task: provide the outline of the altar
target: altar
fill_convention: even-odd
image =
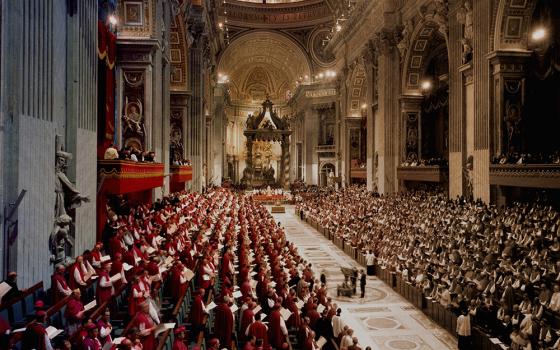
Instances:
[[[289,184],[289,173],[290,157],[289,153],[291,132],[287,119],[279,117],[273,107],[274,104],[267,98],[262,105],[262,110],[258,115],[254,116],[250,115],[247,119],[244,135],[247,139],[246,143],[247,151],[246,164],[241,183],[249,188],[257,188],[267,186],[287,187]],[[273,148],[275,143],[279,143],[281,152],[279,161],[275,171],[270,156],[266,156],[268,148]]]

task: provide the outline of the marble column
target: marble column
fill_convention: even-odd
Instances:
[[[367,170],[367,189],[370,191],[376,190],[377,186],[375,157],[375,117],[374,98],[376,66],[376,56],[375,49],[370,41],[362,53],[366,77],[367,87],[365,99],[367,118],[366,125],[367,131],[366,148]]]
[[[396,48],[396,41],[393,32],[381,32],[376,35],[374,42],[376,49],[379,53],[378,60],[378,92],[379,90],[378,103],[379,123],[377,126],[381,130],[380,135],[378,155],[378,191],[383,194],[394,192],[398,190],[396,169],[399,163],[399,146],[401,123],[399,112],[400,77],[399,54]]]
[[[318,145],[318,135],[317,128],[319,121],[318,111],[312,108],[307,108],[305,112],[304,126],[305,134],[304,140],[305,178],[306,183],[310,185],[318,185],[318,170],[319,172],[318,155],[316,149]]]
[[[463,25],[457,19],[458,11],[464,11],[464,1],[455,1],[449,8],[449,34],[448,46],[449,68],[449,156],[448,161],[449,167],[449,197],[453,199],[465,194],[467,181],[466,164],[469,155],[473,156],[474,148],[473,130],[474,122],[473,105],[474,107],[472,76],[472,63],[464,64],[462,41],[464,34]]]
[[[285,136],[282,141],[281,146],[282,154],[281,167],[281,171],[279,175],[279,180],[280,186],[286,188],[289,186],[290,168],[290,143],[289,136]]]
[[[475,84],[474,89],[474,127],[473,182],[473,193],[474,199],[480,199],[487,203],[490,201],[489,169],[490,163],[490,101],[490,69],[488,60],[486,55],[490,50],[492,46],[491,37],[487,35],[475,35],[473,39],[473,75]],[[473,4],[473,14],[475,32],[480,33],[490,33],[492,24],[493,8],[494,1],[475,1]]]
[[[203,144],[205,129],[205,117],[203,109],[203,46],[202,25],[195,23],[190,26],[193,39],[191,47],[189,49],[189,86],[191,90],[191,102],[189,106],[189,122],[186,131],[188,138],[188,142],[186,146],[187,152],[187,157],[191,160],[193,175],[191,187],[192,191],[200,191],[204,185],[205,179],[203,165],[204,163]]]

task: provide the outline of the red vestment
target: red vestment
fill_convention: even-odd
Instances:
[[[136,317],[136,327],[142,331],[154,327],[153,321],[149,315],[143,312],[139,312]],[[156,346],[156,340],[153,332],[152,332],[146,336],[140,337],[143,345],[143,350],[154,350]]]
[[[204,309],[204,304],[201,295],[196,295],[193,302],[190,313],[190,319],[193,326],[193,328],[197,326],[200,326],[199,327],[204,325],[204,315],[205,317]],[[197,329],[199,328],[194,328]]]
[[[253,336],[257,339],[262,339],[263,341],[263,347],[266,348],[268,347],[268,331],[266,326],[263,322],[259,321],[256,321],[250,325],[249,331],[248,333],[249,337]]]
[[[268,332],[269,338],[271,345],[277,349],[282,349],[282,345],[285,341],[285,337],[282,331],[281,326],[281,315],[278,309],[274,309],[268,317],[269,323],[269,327]]]
[[[231,344],[233,328],[233,315],[229,306],[225,303],[220,303],[215,309],[215,323],[214,327],[215,331],[215,335],[220,341],[221,346],[231,349]]]
[[[100,305],[105,302],[110,300],[113,293],[113,289],[112,285],[111,285],[107,287],[102,287],[101,284],[102,280],[105,282],[109,281],[110,283],[110,278],[109,273],[103,270],[99,272],[98,282],[96,292],[98,305]]]

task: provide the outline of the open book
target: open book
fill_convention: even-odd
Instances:
[[[187,268],[185,268],[183,272],[184,275],[187,280],[187,281],[191,281],[192,279],[195,275],[193,271]]]
[[[6,282],[2,282],[1,284],[0,282],[0,301],[4,296],[12,287],[8,284]]]
[[[217,305],[213,300],[210,304],[206,305],[206,310],[209,311],[215,308]]]
[[[84,306],[84,311],[86,311],[86,312],[92,309],[97,305],[97,301],[95,300],[92,301]]]
[[[62,330],[60,330],[52,326],[50,326],[46,328],[46,332],[50,340],[51,339],[52,339],[59,335],[64,331]]]
[[[283,308],[281,308],[280,311],[281,317],[286,321],[288,320],[292,313],[290,310]]]
[[[162,323],[157,326],[154,332],[154,336],[156,337],[161,333],[169,329],[173,329],[174,328],[176,324],[174,323]]]
[[[317,345],[320,349],[326,344],[327,340],[323,337],[321,336],[316,342]]]
[[[121,273],[119,273],[115,274],[116,275],[110,277],[110,281],[113,283],[114,283],[122,279]]]

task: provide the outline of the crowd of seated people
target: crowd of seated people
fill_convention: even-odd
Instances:
[[[492,158],[492,164],[498,164],[502,165],[507,164],[515,164],[519,165],[524,164],[560,164],[560,151],[556,151],[550,154],[534,153],[528,153],[510,152],[506,154],[499,154]]]
[[[374,252],[380,265],[398,273],[404,279],[423,291],[424,295],[437,301],[457,314],[468,312],[478,327],[516,349],[559,349],[560,275],[560,214],[552,207],[536,204],[518,204],[500,208],[482,203],[448,199],[446,194],[419,191],[410,193],[381,196],[368,191],[363,187],[350,187],[335,191],[316,191],[299,197],[297,207],[301,212],[363,252]]]
[[[316,280],[311,264],[302,259],[294,245],[287,241],[283,230],[262,205],[256,203],[249,197],[214,187],[205,194],[177,193],[150,204],[132,206],[123,198],[111,201],[102,241],[67,265],[58,264],[51,280],[51,299],[37,300],[32,318],[18,332],[8,333],[11,343],[22,349],[119,349],[152,350],[161,345],[160,328],[170,320],[164,310],[161,290],[165,284],[173,302],[180,304],[191,282],[194,286],[186,324],[175,324],[173,350],[198,348],[197,341],[202,331],[208,349],[230,349],[234,347],[246,349],[284,349],[289,347],[291,335],[302,349],[316,350],[321,336],[327,340],[326,349],[334,349],[334,343],[342,344],[341,349],[357,349],[357,339],[353,339],[352,332],[341,320],[336,306],[328,296],[325,285]],[[114,297],[124,290],[128,290],[123,326],[120,334],[115,334],[112,316]],[[47,331],[53,306],[64,302],[64,332],[51,340]],[[95,317],[85,308],[94,298],[100,310]],[[94,294],[90,293],[92,283],[96,286]]]
[[[105,160],[129,160],[137,162],[155,162],[155,151],[142,151],[133,146],[128,146],[124,147],[119,151],[117,150],[116,145],[112,144],[105,150],[104,157]]]

